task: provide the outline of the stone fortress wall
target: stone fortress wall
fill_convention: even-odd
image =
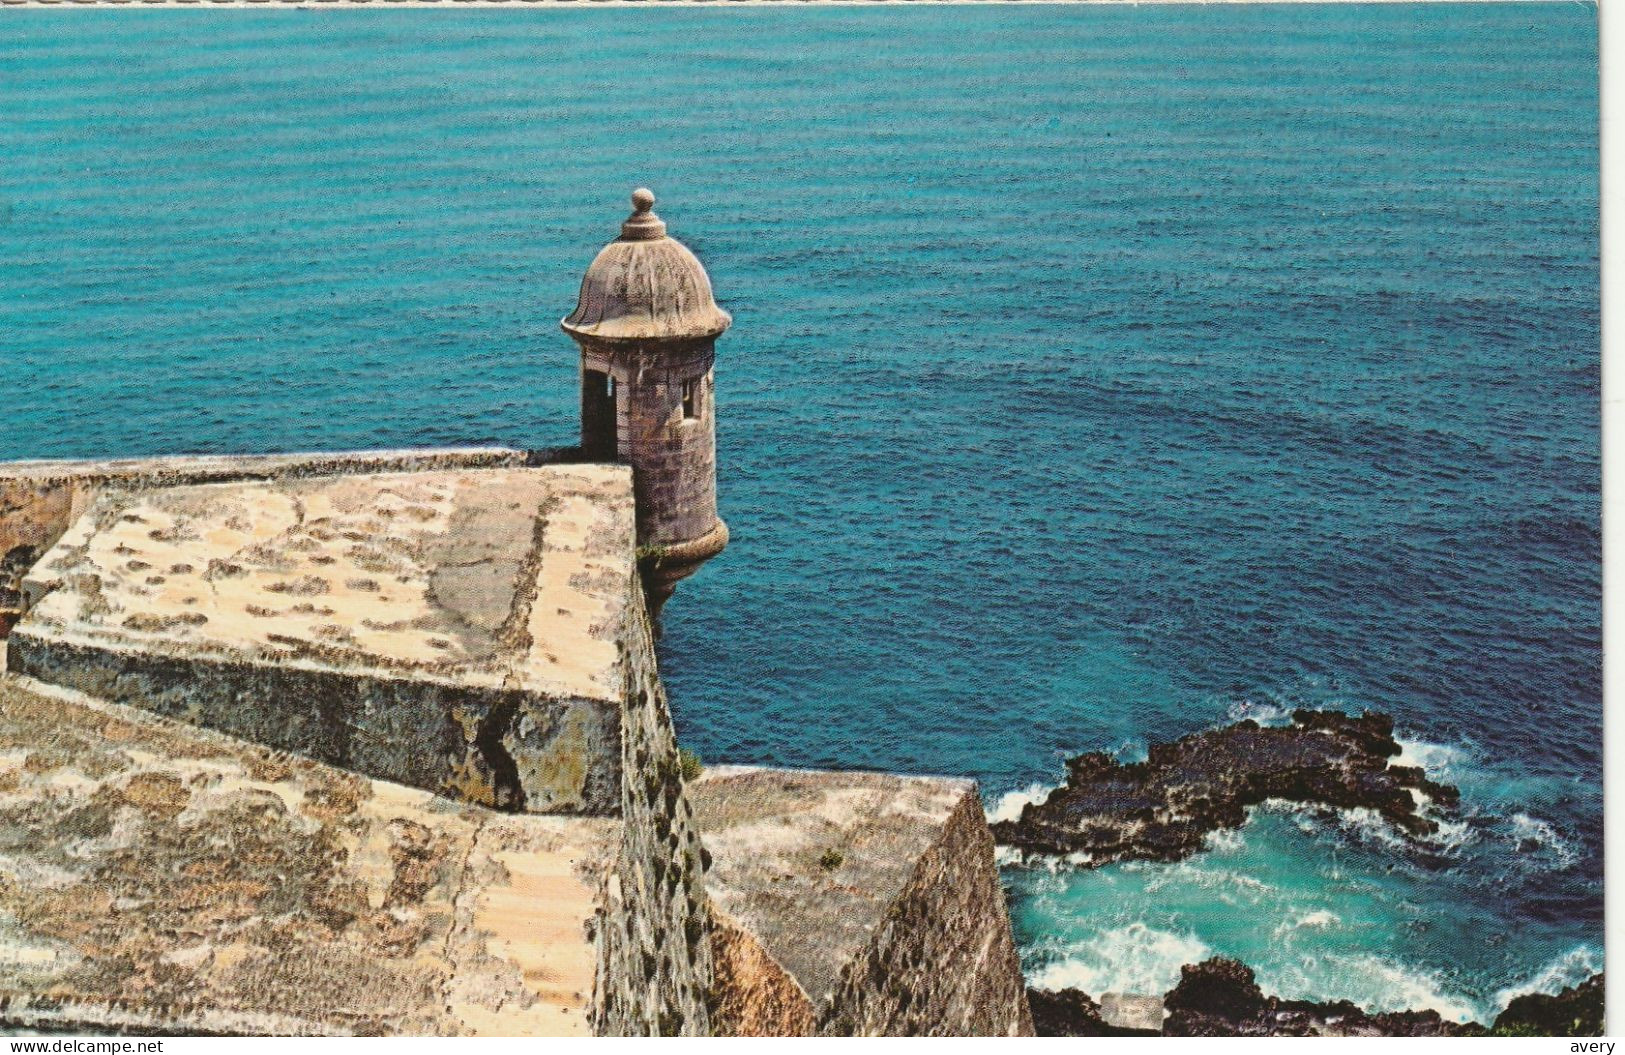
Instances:
[[[1021,1036],[1033,1031],[1019,960],[1011,939],[1007,910],[994,859],[994,846],[977,789],[967,786],[936,832],[936,840],[916,861],[912,872],[861,954],[843,969],[821,1027],[833,1035],[890,1035]]]
[[[104,493],[23,579],[30,615],[10,634],[11,669],[365,773],[496,808],[545,813],[607,813],[619,806],[619,696],[612,622],[625,602],[634,535],[627,469],[614,466],[554,466],[283,479]]]
[[[974,781],[858,772],[838,773],[745,767],[708,769],[688,790],[714,866],[707,878],[715,908],[718,975],[731,981],[719,1020],[744,1032],[906,1036],[1021,1036],[1033,1028],[980,797]]]
[[[512,466],[569,460],[577,453],[571,448],[534,452],[497,448],[446,449],[327,453],[214,456],[203,455],[101,460],[43,460],[6,463],[0,473],[0,630],[7,630],[21,609],[21,578],[100,494],[109,489],[144,490],[209,483],[332,476],[348,473]]]
[[[497,534],[548,542],[539,562],[512,561],[538,580],[534,613],[556,616],[521,644],[577,666],[595,647],[602,662],[554,670],[545,654],[529,670],[541,703],[580,688],[579,678],[613,677],[614,742],[592,742],[577,758],[614,757],[614,794],[558,812],[546,802],[536,831],[481,810],[526,808],[490,793],[493,783],[422,776],[437,765],[404,746],[423,737],[421,720],[465,688],[473,700],[489,690],[490,667],[367,671],[354,655],[242,654],[242,641],[220,631],[239,652],[187,636],[205,636],[211,624],[148,624],[163,598],[121,592],[113,580],[160,595],[176,585],[148,586],[122,516],[247,491],[270,505],[284,496],[329,493],[328,484],[401,491],[400,481],[551,473],[567,480],[609,468],[567,465],[569,452],[472,451],[0,466],[0,492],[13,496],[0,537],[52,548],[22,576],[40,610],[23,615],[6,647],[13,669],[0,677],[0,708],[28,716],[54,685],[79,692],[111,714],[156,712],[178,720],[165,735],[214,743],[196,724],[213,724],[246,742],[323,760],[322,743],[289,736],[288,701],[347,698],[319,678],[420,681],[414,720],[386,723],[393,701],[350,694],[356,718],[375,725],[375,741],[398,746],[388,764],[352,750],[327,753],[328,771],[315,761],[300,764],[326,782],[372,777],[373,797],[405,802],[410,788],[385,793],[391,782],[427,788],[475,810],[475,829],[503,834],[478,871],[446,878],[451,903],[510,907],[462,919],[471,947],[488,951],[447,965],[441,991],[473,1002],[449,1017],[421,1006],[335,1014],[320,1005],[333,980],[315,970],[277,983],[290,989],[279,1002],[306,1010],[296,1020],[246,999],[211,968],[175,982],[184,997],[146,1004],[139,998],[116,1001],[98,984],[0,971],[0,1006],[14,1009],[11,1020],[60,1029],[208,1029],[228,1032],[593,1032],[601,1035],[1030,1034],[1029,1015],[979,799],[969,781],[769,770],[707,773],[697,784],[684,781],[637,570],[632,532],[615,518],[616,497],[602,492],[581,500],[571,520],[553,499],[542,502],[537,528]],[[550,969],[557,1006],[504,982],[517,996],[482,1012],[473,993],[478,977],[524,977],[536,960],[576,967]],[[273,620],[284,637],[322,644],[320,606],[348,603],[334,593],[284,594]],[[424,845],[455,844],[466,814],[401,805],[389,831],[419,831]],[[510,726],[506,750],[516,769],[558,773],[542,726]],[[816,827],[816,842],[767,857],[741,831]],[[152,854],[182,853],[178,821],[157,820]],[[797,916],[770,896],[792,888],[825,915]],[[140,933],[167,910],[159,899],[120,926]],[[532,919],[581,918],[574,933],[553,925],[544,950]],[[62,569],[50,565],[70,549],[110,565]],[[265,570],[271,584],[304,579],[274,556]],[[593,536],[612,539],[615,559],[594,564]],[[160,856],[142,867],[164,873],[194,866]],[[528,863],[550,845],[569,867]],[[617,598],[596,616],[580,607],[595,596]],[[334,956],[297,946],[290,953],[313,964]],[[73,576],[94,574],[109,587],[88,591]],[[108,666],[105,653],[116,640],[125,661]],[[295,546],[300,561],[323,555],[320,548]],[[548,564],[564,582],[547,593]],[[432,582],[435,567],[406,569]],[[328,911],[313,902],[293,914]],[[251,575],[220,581],[252,586]],[[525,902],[558,902],[550,912]]]
[[[704,876],[710,859],[702,844],[688,797],[665,693],[658,676],[653,636],[639,587],[634,589],[623,636],[627,656],[623,714],[621,815],[626,831],[607,887],[596,933],[599,971],[592,1011],[595,1033],[622,1036],[708,1036],[715,1032],[711,1011],[714,980],[711,949],[712,921]]]

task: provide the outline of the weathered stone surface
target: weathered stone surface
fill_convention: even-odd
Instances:
[[[1122,859],[1178,860],[1202,849],[1207,833],[1243,825],[1247,807],[1272,799],[1342,808],[1370,808],[1413,837],[1437,832],[1438,823],[1419,812],[1418,794],[1446,806],[1460,798],[1455,788],[1430,781],[1421,769],[1388,764],[1402,750],[1392,736],[1392,719],[1372,712],[1355,718],[1337,712],[1298,710],[1288,727],[1261,727],[1251,720],[1152,746],[1146,762],[1124,765],[1099,751],[1069,759],[1067,781],[1042,803],[1024,805],[1019,819],[993,825],[998,842],[1026,851],[1070,855],[1070,860],[1091,867]]]
[[[503,815],[352,773],[5,674],[0,677],[0,1021],[34,1028],[100,1031],[314,1034],[570,1035],[587,1033],[596,956],[589,933],[622,828],[616,819]]]
[[[687,248],[667,234],[667,226],[652,210],[656,197],[648,190],[640,187],[632,193],[633,212],[621,226],[621,236],[604,247],[593,260],[583,278],[575,310],[560,323],[563,329],[576,339],[635,342],[713,338],[725,331],[733,320],[715,304],[709,277],[698,259]]]
[[[330,476],[347,474],[527,466],[572,459],[567,449],[530,452],[501,448],[455,448],[451,449],[229,456],[191,456],[79,461],[25,461],[0,464],[0,638],[20,611],[20,578],[58,539],[104,489],[139,490],[217,482]]]
[[[33,605],[8,642],[12,669],[363,772],[486,805],[537,812],[619,812],[620,713],[626,681],[621,642],[637,587],[629,473],[619,466],[554,467],[304,478],[104,494],[23,581]]]
[[[633,589],[621,640],[625,658],[623,769],[628,775],[621,788],[621,813],[626,825],[598,927],[600,969],[593,1019],[598,1034],[623,1036],[703,1036],[712,1034],[708,997],[713,983],[710,907],[705,876],[705,858],[687,794],[663,686],[659,680],[652,631],[640,591]]]
[[[811,1000],[797,981],[765,950],[755,936],[724,912],[714,912],[712,942],[716,994],[711,1021],[716,1035],[740,1037],[797,1037],[817,1035],[817,1021]]]
[[[1031,1021],[986,824],[974,782],[877,774],[726,768],[709,769],[689,787],[697,823],[714,863],[706,884],[716,906],[755,936],[761,947],[808,996],[819,1033],[871,1035],[1030,1035]],[[773,995],[723,994],[723,1003],[775,1002],[785,995],[775,979]]]

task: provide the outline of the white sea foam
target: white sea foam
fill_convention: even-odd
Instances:
[[[1278,924],[1272,932],[1278,942],[1297,931],[1308,930],[1331,930],[1342,923],[1342,918],[1325,908],[1294,915]]]
[[[1472,843],[1476,838],[1476,832],[1473,826],[1466,821],[1453,821],[1438,817],[1433,817],[1439,828],[1433,835],[1428,836],[1428,840],[1448,852],[1453,853]]]
[[[1211,949],[1193,934],[1179,934],[1149,927],[1137,922],[1122,927],[1106,930],[1088,939],[1068,946],[1062,958],[1042,966],[1029,975],[1029,985],[1048,991],[1074,987],[1095,996],[1107,992],[1164,994],[1178,984],[1181,966],[1202,961],[1211,955]]]
[[[1367,806],[1335,810],[1336,823],[1345,837],[1359,843],[1378,846],[1402,854],[1412,849],[1414,845],[1406,835],[1378,812]],[[1435,850],[1447,854],[1455,854],[1479,838],[1477,826],[1469,820],[1453,818],[1429,805],[1422,813],[1437,824],[1437,831],[1422,838]],[[1270,799],[1256,808],[1287,815],[1298,830],[1316,838],[1326,831],[1330,820],[1297,804],[1278,799]]]
[[[1170,887],[1195,886],[1223,896],[1225,892],[1246,894],[1254,903],[1261,897],[1277,893],[1277,888],[1264,881],[1242,871],[1211,866],[1198,857],[1169,865],[1158,862],[1147,862],[1149,875],[1144,888],[1149,894]]]
[[[1405,834],[1377,811],[1367,807],[1355,807],[1337,811],[1337,823],[1348,837],[1357,842],[1378,846],[1402,854],[1413,848],[1413,844]],[[1438,826],[1437,831],[1421,838],[1437,850],[1451,855],[1470,843],[1477,837],[1473,826],[1467,821],[1449,819],[1428,813]],[[1294,817],[1299,829],[1312,835],[1320,831],[1320,822],[1305,813]]]
[[[998,867],[1018,866],[1023,863],[1023,854],[1018,848],[995,844],[995,862]]]
[[[1557,869],[1567,868],[1579,860],[1579,853],[1569,841],[1561,836],[1553,825],[1548,822],[1520,812],[1509,816],[1510,836],[1519,850],[1517,859],[1521,862],[1528,862],[1532,854],[1523,847],[1533,844],[1535,855],[1544,851]]]
[[[1322,1000],[1332,993],[1372,1012],[1434,1009],[1446,1020],[1460,1022],[1479,1019],[1482,1014],[1469,997],[1450,992],[1437,975],[1423,968],[1397,963],[1372,954],[1329,953],[1306,957],[1278,975],[1261,971],[1259,981],[1263,989],[1289,998]]]
[[[1112,754],[1115,760],[1124,765],[1146,761],[1149,756],[1149,746],[1146,740],[1131,738],[1122,741],[1113,749]]]
[[[1227,719],[1232,723],[1250,719],[1265,727],[1285,725],[1290,723],[1292,711],[1291,707],[1268,701],[1258,701],[1250,699],[1231,704],[1227,709]]]
[[[1391,962],[1374,955],[1361,954],[1350,956],[1330,956],[1350,983],[1351,998],[1376,1010],[1436,1010],[1447,1020],[1461,1022],[1474,1019],[1476,1010],[1470,998],[1448,992],[1438,976],[1424,969]]]
[[[1015,790],[1005,793],[988,812],[987,818],[990,823],[1018,820],[1023,807],[1029,804],[1041,805],[1056,788],[1036,782],[1023,789]]]
[[[1355,837],[1370,842],[1374,842],[1400,851],[1409,847],[1404,838],[1389,821],[1376,811],[1367,807],[1356,807],[1340,811],[1338,817],[1343,828]]]
[[[1304,914],[1297,922],[1297,927],[1329,928],[1341,922],[1341,918],[1329,911],[1323,909],[1314,911]]]
[[[1204,837],[1204,848],[1208,851],[1214,853],[1233,853],[1241,850],[1245,844],[1245,836],[1242,828],[1220,828],[1207,833]]]
[[[1064,876],[1092,864],[1093,858],[1088,852],[1080,851],[1060,855],[1038,852],[1028,852],[1016,847],[1008,847],[995,845],[995,864],[1001,867],[1019,868],[1035,876],[1047,873],[1051,876]]]
[[[1392,760],[1391,765],[1422,768],[1430,779],[1451,784],[1461,772],[1466,770],[1470,761],[1467,751],[1463,748],[1395,737],[1402,751]]]
[[[1527,980],[1498,991],[1494,998],[1496,1012],[1504,1009],[1514,997],[1533,992],[1555,995],[1563,990],[1586,980],[1603,969],[1603,958],[1600,951],[1590,946],[1581,945],[1552,960]]]

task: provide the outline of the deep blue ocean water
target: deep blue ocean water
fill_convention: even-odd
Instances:
[[[719,347],[720,488],[735,541],[669,607],[662,658],[683,738],[709,760],[974,774],[994,809],[1059,778],[1065,755],[1098,747],[1135,755],[1150,741],[1306,704],[1390,712],[1414,756],[1465,790],[1463,813],[1424,851],[1359,815],[1329,820],[1273,809],[1181,865],[1006,869],[1024,960],[1039,984],[1161,992],[1188,961],[1219,951],[1244,958],[1270,990],[1491,1017],[1510,989],[1572,981],[1601,965],[1601,858],[1597,12],[1589,4],[506,11],[11,12],[0,28],[0,459],[573,440],[575,351],[558,329],[587,260],[616,231],[633,185],[653,186],[670,229],[700,254],[736,324]]]

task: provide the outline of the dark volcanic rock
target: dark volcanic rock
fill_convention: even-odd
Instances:
[[[1239,961],[1223,957],[1215,957],[1196,965],[1185,965],[1181,970],[1181,982],[1165,997],[1165,1007],[1172,1022],[1176,1017],[1183,1021],[1201,1017],[1219,1017],[1239,1020],[1253,1018],[1263,1013],[1268,1003],[1251,969]]]
[[[1052,992],[1028,987],[1027,993],[1036,1036],[1103,1036],[1109,1028],[1100,1015],[1099,1004],[1087,994],[1075,989],[1068,989]]]
[[[1493,1031],[1495,1035],[1530,1036],[1602,1036],[1604,1027],[1604,974],[1598,974],[1580,985],[1565,989],[1557,995],[1527,994],[1514,998],[1494,1023]]]
[[[1324,1002],[1289,1000],[1263,994],[1250,967],[1234,959],[1215,957],[1201,963],[1182,967],[1180,983],[1163,998],[1167,1017],[1160,1032],[1166,1036],[1363,1036],[1368,1037],[1601,1036],[1604,1023],[1604,982],[1602,974],[1556,995],[1532,994],[1516,997],[1496,1020],[1493,1032],[1474,1022],[1460,1024],[1447,1021],[1435,1010],[1369,1013],[1347,1000]],[[1053,992],[1027,990],[1037,1036],[1104,1036],[1155,1035],[1151,1032],[1113,1027],[1103,1020],[1099,1003],[1075,988]]]
[[[1165,1036],[1383,1036],[1411,1037],[1482,1036],[1486,1031],[1476,1023],[1460,1025],[1444,1021],[1435,1010],[1370,1014],[1348,1001],[1321,1003],[1266,997],[1256,983],[1252,970],[1234,959],[1216,957],[1200,964],[1183,966],[1181,982],[1164,999],[1169,1015],[1162,1028]]]
[[[1246,807],[1274,798],[1338,808],[1370,808],[1413,837],[1436,833],[1437,823],[1418,813],[1412,788],[1447,806],[1459,800],[1457,789],[1430,781],[1420,768],[1389,765],[1389,759],[1400,754],[1389,717],[1371,712],[1355,718],[1338,712],[1298,710],[1290,726],[1265,728],[1250,720],[1151,747],[1147,761],[1124,766],[1100,751],[1069,759],[1067,781],[1043,803],[1025,805],[1019,819],[992,825],[997,842],[1025,850],[1056,854],[1084,853],[1091,867],[1120,859],[1180,860],[1201,849],[1207,832],[1243,825]]]
[[[1036,1036],[1074,1037],[1103,1036],[1158,1036],[1157,1031],[1129,1029],[1111,1025],[1103,1020],[1099,1004],[1087,994],[1075,989],[1066,989],[1053,992],[1029,988],[1027,992]]]

